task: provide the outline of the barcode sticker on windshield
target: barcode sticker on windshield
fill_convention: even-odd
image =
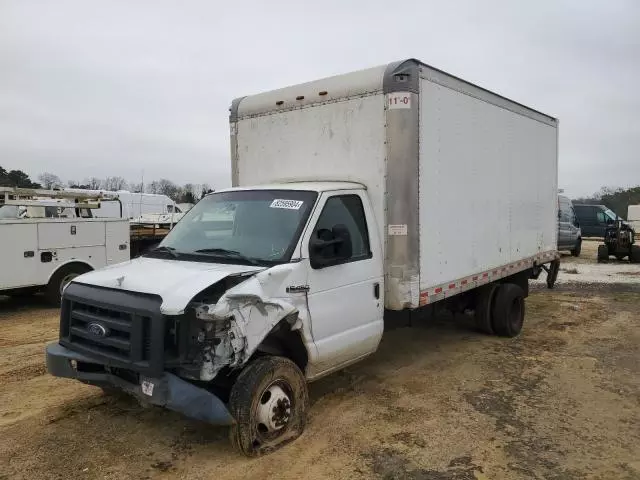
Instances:
[[[275,208],[295,210],[299,210],[304,202],[297,200],[274,199],[270,206],[271,208]]]

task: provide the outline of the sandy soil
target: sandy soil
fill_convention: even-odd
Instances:
[[[623,286],[607,293],[592,289],[580,292],[535,290],[527,302],[527,322],[520,338],[508,340],[485,336],[471,330],[467,320],[443,318],[418,328],[398,330],[386,335],[379,352],[368,360],[311,385],[312,408],[308,428],[303,437],[286,448],[264,458],[249,460],[231,451],[224,431],[157,408],[145,409],[131,399],[106,397],[97,389],[47,375],[42,361],[45,343],[57,337],[58,313],[33,299],[26,305],[0,300],[0,479],[133,478],[137,479],[364,478],[449,480],[484,479],[640,479],[640,293],[625,293]]]

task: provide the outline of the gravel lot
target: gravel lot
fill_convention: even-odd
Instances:
[[[386,335],[379,352],[370,359],[311,385],[311,418],[305,435],[285,449],[252,461],[233,453],[227,442],[225,429],[213,428],[160,409],[144,409],[131,399],[107,397],[95,388],[52,377],[45,373],[43,358],[44,344],[57,338],[58,310],[47,308],[37,297],[21,303],[0,299],[0,479],[83,478],[239,479],[364,478],[449,480],[492,479],[640,479],[640,291],[636,288],[640,275],[640,265],[596,265],[587,244],[581,259],[564,258],[563,268],[576,268],[579,273],[562,272],[558,289],[535,288],[527,302],[527,318],[522,336],[508,341],[473,332],[467,319],[442,318],[418,328],[398,330]]]

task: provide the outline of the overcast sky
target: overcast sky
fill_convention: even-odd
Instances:
[[[67,180],[116,175],[131,180],[166,178],[179,182],[209,183],[217,188],[229,185],[228,106],[235,97],[381,64],[410,56],[418,59],[552,115],[560,118],[559,184],[571,195],[589,194],[604,186],[640,185],[640,0],[432,1],[401,2],[368,0],[278,1],[176,1],[0,0],[0,165],[8,169],[22,169],[34,177],[47,170]]]

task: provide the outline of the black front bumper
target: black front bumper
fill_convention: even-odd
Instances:
[[[144,401],[176,411],[192,418],[204,421],[216,425],[232,425],[235,421],[223,401],[207,390],[198,387],[166,371],[158,377],[146,377],[140,374],[138,383],[133,383],[112,373],[90,357],[71,350],[57,343],[53,343],[46,346],[46,363],[48,372],[54,376],[76,379],[86,383],[98,386],[114,386]]]

